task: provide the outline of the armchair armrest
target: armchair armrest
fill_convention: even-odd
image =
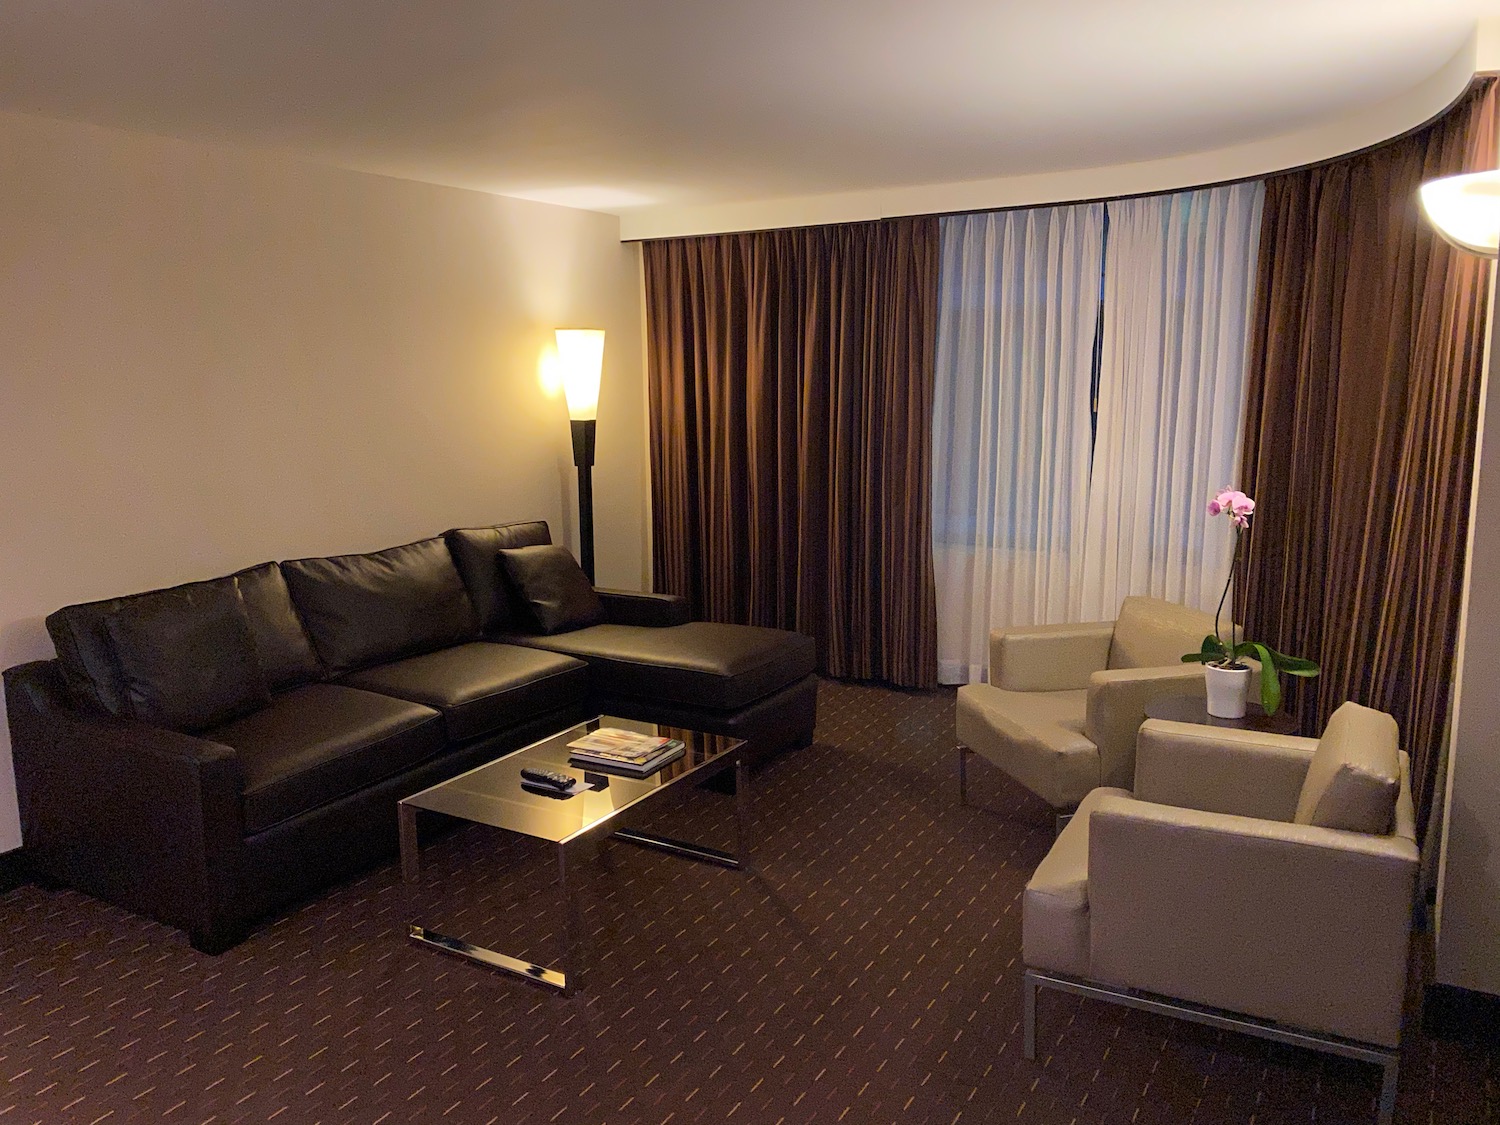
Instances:
[[[1392,1047],[1398,1039],[1405,985],[1413,892],[1419,860],[1415,841],[1402,835],[1380,837],[1172,807],[1121,796],[1101,798],[1089,822],[1090,972],[1105,981]]]
[[[234,750],[212,741],[132,721],[73,709],[54,662],[37,662],[5,670],[4,682],[27,861],[41,874],[190,931],[198,941],[223,935],[232,916],[230,890],[243,834],[242,775]]]
[[[991,632],[989,681],[994,686],[1009,691],[1052,691],[1081,690],[1088,686],[1089,675],[1106,667],[1114,626],[1113,622],[1034,626],[998,629]]]
[[[1293,819],[1309,763],[1318,743],[1312,739],[1160,720],[1147,720],[1138,731],[1134,794],[1139,800],[1193,809],[1287,822]]]
[[[689,623],[690,615],[687,600],[679,595],[663,594],[596,588],[595,592],[603,603],[606,622],[612,624],[658,627],[663,627]]]
[[[1158,667],[1126,668],[1094,672],[1089,678],[1084,733],[1100,750],[1101,785],[1128,788],[1133,784],[1137,734],[1146,717],[1145,709],[1149,701],[1157,696],[1203,690],[1204,675],[1201,665],[1176,664]]]

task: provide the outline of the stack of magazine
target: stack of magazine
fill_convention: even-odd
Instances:
[[[604,727],[568,743],[570,763],[585,766],[598,767],[632,776],[643,777],[684,755],[685,747],[682,741],[615,728]]]

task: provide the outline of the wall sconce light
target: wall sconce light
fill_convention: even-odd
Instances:
[[[1430,223],[1446,241],[1462,250],[1488,258],[1500,257],[1500,171],[1487,171],[1441,178],[1423,184],[1419,191],[1422,207]]]
[[[555,333],[559,362],[570,419],[575,467],[578,472],[580,565],[592,583],[595,577],[593,535],[592,472],[595,456],[595,433],[605,331],[592,329],[557,329]]]

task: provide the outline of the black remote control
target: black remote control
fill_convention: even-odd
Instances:
[[[535,785],[560,791],[566,791],[572,787],[575,779],[567,774],[541,768],[531,767],[523,767],[521,771],[522,780]]]

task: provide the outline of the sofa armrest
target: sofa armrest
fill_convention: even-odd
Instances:
[[[1193,809],[1289,822],[1293,819],[1309,763],[1318,741],[1311,739],[1195,724],[1148,719],[1138,730],[1134,793],[1139,800]]]
[[[991,631],[989,681],[993,686],[1012,691],[1052,691],[1081,690],[1087,686],[1090,673],[1106,668],[1113,631],[1113,622],[1015,627]]]
[[[691,621],[687,599],[678,595],[638,592],[601,588],[596,588],[596,593],[603,604],[606,623],[613,624],[655,627],[680,625]]]
[[[1391,1046],[1398,1039],[1405,986],[1413,893],[1419,860],[1415,841],[1399,835],[1380,837],[1174,807],[1109,795],[1098,802],[1089,824],[1088,884],[1091,974],[1103,981]]]
[[[1139,728],[1146,718],[1145,707],[1154,697],[1203,690],[1204,673],[1200,664],[1176,664],[1158,667],[1127,668],[1094,672],[1089,678],[1084,733],[1099,749],[1102,785],[1129,789],[1134,781],[1136,741]]]
[[[223,934],[231,917],[231,885],[243,834],[242,775],[233,749],[202,738],[72,708],[54,661],[20,665],[3,673],[26,859],[39,873],[189,931],[197,940],[210,941]]]

